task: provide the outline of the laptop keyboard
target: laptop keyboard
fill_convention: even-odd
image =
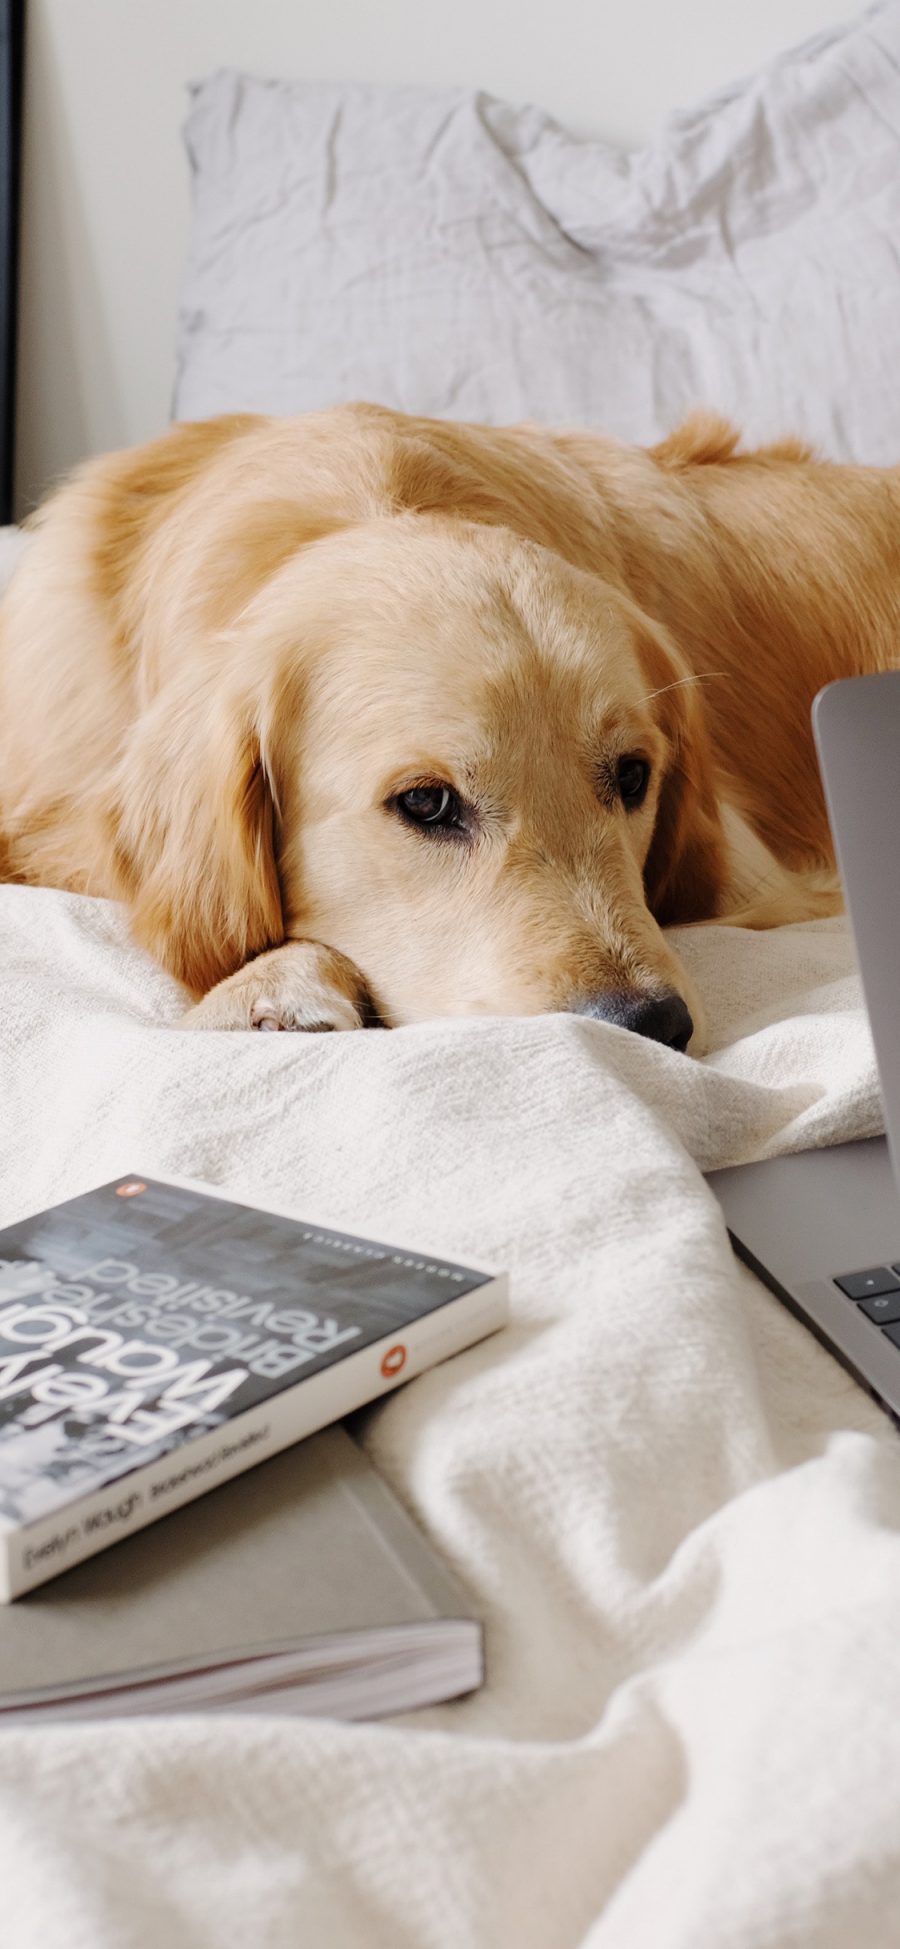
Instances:
[[[875,1323],[887,1329],[887,1336],[896,1344],[900,1345],[900,1276],[897,1266],[876,1266],[838,1276],[833,1281],[845,1296],[857,1304],[859,1310]]]

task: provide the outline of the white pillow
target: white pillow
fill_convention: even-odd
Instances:
[[[496,422],[526,418],[598,428],[640,441],[654,440],[696,404],[714,405],[735,418],[752,441],[790,430],[807,436],[828,456],[876,462],[900,459],[900,6],[890,0],[848,27],[822,35],[665,128],[655,145],[629,155],[571,135],[538,109],[512,107],[483,94],[260,80],[224,71],[195,86],[186,132],[195,193],[192,238],[180,316],[176,417],[198,417],[242,407],[292,413],[362,396],[410,411]]]

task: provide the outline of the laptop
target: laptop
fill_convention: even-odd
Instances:
[[[813,726],[839,867],[858,956],[883,1096],[886,1138],[859,1141],[710,1173],[708,1181],[722,1207],[735,1251],[900,1423],[900,670],[836,682],[820,692],[813,705]]]

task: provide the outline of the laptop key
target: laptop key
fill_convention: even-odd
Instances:
[[[900,1277],[887,1266],[877,1266],[857,1272],[847,1273],[835,1278],[834,1282],[846,1296],[854,1300],[861,1300],[894,1291],[900,1292]]]
[[[865,1314],[868,1318],[882,1325],[886,1325],[900,1322],[900,1291],[893,1293],[882,1294],[861,1301],[858,1306],[858,1311]]]

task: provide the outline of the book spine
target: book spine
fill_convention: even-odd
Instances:
[[[66,1504],[34,1523],[0,1534],[0,1602],[8,1602],[288,1446],[372,1402],[504,1325],[507,1317],[506,1279],[503,1275],[298,1382],[195,1439],[187,1439],[151,1463],[139,1466],[98,1490]]]

